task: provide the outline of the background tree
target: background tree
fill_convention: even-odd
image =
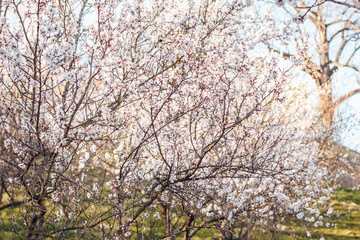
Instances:
[[[306,44],[315,43],[313,47],[310,47],[306,58],[304,59],[302,69],[310,75],[315,81],[319,94],[319,118],[331,125],[333,122],[334,113],[337,106],[360,91],[360,89],[356,89],[334,100],[333,91],[333,79],[339,67],[344,67],[354,71],[354,75],[359,73],[359,68],[357,61],[359,50],[358,41],[356,41],[357,34],[360,29],[358,24],[359,18],[359,9],[350,3],[345,3],[341,4],[334,1],[311,1],[307,2],[303,1],[298,1],[290,6],[285,6],[289,13],[296,13],[295,20],[304,21],[298,40],[295,45],[300,46]],[[294,54],[290,52],[286,53],[282,53],[285,57],[289,57]],[[316,31],[311,32],[312,28]]]
[[[320,118],[322,118],[330,124],[332,124],[335,110],[337,106],[352,96],[360,92],[360,88],[351,91],[335,100],[333,94],[333,86],[332,81],[339,67],[345,67],[354,71],[354,74],[359,74],[358,58],[359,54],[359,45],[355,38],[357,33],[360,29],[359,23],[359,9],[355,8],[345,7],[339,9],[339,6],[329,1],[314,8],[308,9],[303,9],[307,6],[304,2],[300,2],[302,8],[297,7],[295,8],[300,16],[302,14],[313,23],[316,28],[317,32],[316,50],[317,54],[311,58],[306,59],[304,63],[304,70],[310,74],[315,81],[319,91],[319,110]]]
[[[360,88],[357,87],[343,95],[339,97],[334,94],[334,81],[338,78],[342,78],[341,82],[348,83],[350,79],[341,77],[342,71],[347,71],[354,75],[359,75],[359,42],[357,38],[359,31],[359,9],[356,4],[348,1],[342,3],[334,1],[297,1],[293,3],[283,5],[283,8],[290,14],[289,16],[301,23],[294,45],[298,46],[308,46],[308,50],[306,56],[302,62],[302,70],[309,74],[316,84],[319,99],[318,112],[319,123],[316,128],[322,129],[323,132],[317,141],[321,143],[320,148],[321,151],[319,156],[328,167],[337,173],[341,169],[357,169],[355,160],[360,158],[356,153],[338,144],[334,141],[337,137],[337,133],[350,119],[344,119],[340,122],[339,117],[335,118],[335,113],[341,103],[343,103],[356,94],[360,93]],[[294,55],[290,47],[286,50],[282,49],[284,58],[289,58]],[[280,53],[278,49],[274,50]]]

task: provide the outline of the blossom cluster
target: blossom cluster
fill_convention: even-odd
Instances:
[[[316,145],[305,139],[306,133],[293,121],[294,113],[284,111],[288,106],[285,91],[290,75],[280,65],[276,58],[265,54],[260,56],[252,53],[259,44],[280,35],[268,15],[259,21],[249,1],[145,1],[75,1],[26,0],[9,4],[8,15],[2,18],[0,49],[0,103],[1,160],[2,182],[9,193],[9,203],[15,203],[14,195],[21,195],[28,240],[40,234],[48,236],[70,236],[73,231],[87,237],[102,233],[103,238],[130,237],[135,225],[140,226],[139,219],[150,222],[157,217],[164,219],[167,234],[174,236],[184,231],[190,235],[191,221],[175,228],[170,227],[171,217],[175,219],[196,215],[203,227],[212,222],[229,221],[234,225],[248,218],[254,224],[280,220],[277,216],[290,214],[311,220],[320,218],[318,206],[326,201],[331,191],[324,186],[325,172],[316,165],[317,157]],[[161,216],[157,211],[163,209]]]

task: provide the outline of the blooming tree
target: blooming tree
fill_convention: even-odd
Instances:
[[[171,239],[182,234],[188,240],[200,229],[214,223],[220,223],[223,237],[229,239],[229,225],[248,219],[252,226],[270,219],[277,213],[297,214],[300,218],[320,215],[315,205],[323,202],[328,192],[322,185],[324,172],[316,167],[316,148],[306,144],[301,131],[296,132],[293,125],[287,125],[279,110],[286,99],[283,95],[284,86],[289,76],[288,69],[280,67],[276,59],[269,56],[255,57],[252,51],[258,43],[278,36],[268,15],[259,20],[251,12],[251,3],[240,1],[96,1],[75,1],[27,0],[10,2],[2,6],[0,56],[2,64],[0,68],[0,130],[1,144],[0,161],[2,199],[0,210],[5,217],[2,223],[14,234],[23,239],[66,238],[77,236],[84,238],[124,238],[132,235],[159,234],[144,232],[149,226],[155,229],[165,227],[165,237]],[[162,226],[157,225],[156,218],[162,218]]]

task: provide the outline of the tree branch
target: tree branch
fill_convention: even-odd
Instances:
[[[359,93],[360,93],[360,88],[349,92],[335,101],[333,105],[334,110],[339,104],[340,104],[344,101],[356,94]]]

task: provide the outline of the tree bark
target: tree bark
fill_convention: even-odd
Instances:
[[[326,123],[330,126],[334,125],[333,124],[333,122],[334,110],[335,110],[333,101],[332,96],[332,87],[331,80],[328,81],[328,82],[324,84],[320,90],[319,97],[319,120],[320,120]]]
[[[175,236],[173,236],[172,229],[171,221],[170,217],[169,208],[169,204],[166,202],[162,203],[161,204],[162,218],[164,226],[166,230],[166,234],[167,236],[166,240],[175,240]]]
[[[0,206],[2,202],[3,194],[4,190],[2,185],[0,183]]]
[[[28,226],[27,233],[25,239],[28,240],[34,240],[39,239],[39,235],[41,231],[44,221],[44,217],[47,211],[47,210],[42,201],[40,200],[37,204],[35,211],[35,212],[31,218],[31,221]]]
[[[195,219],[195,215],[191,212],[191,210],[185,214],[189,215],[188,216],[187,222],[186,223],[186,227],[184,235],[184,240],[189,240],[191,239],[190,232],[192,223]]]
[[[233,232],[231,226],[227,220],[226,219],[221,222],[220,235],[220,240],[233,240]]]

